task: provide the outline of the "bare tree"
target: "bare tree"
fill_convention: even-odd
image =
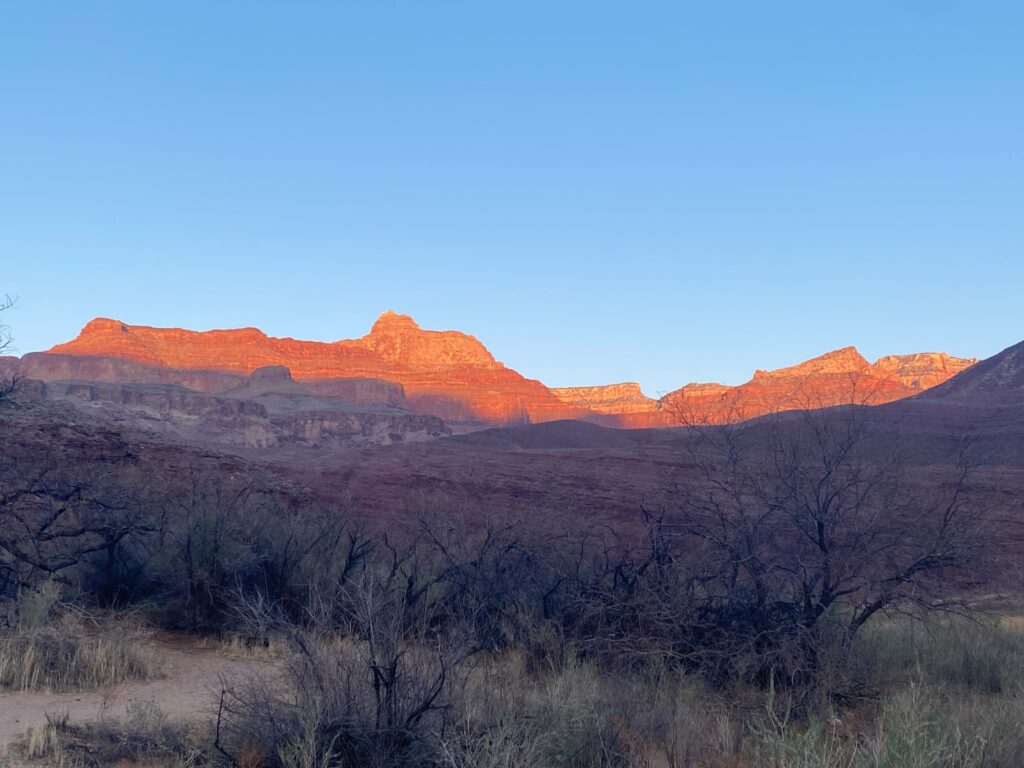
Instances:
[[[677,484],[672,513],[648,517],[652,557],[683,572],[691,600],[688,607],[696,618],[683,643],[691,653],[711,655],[725,647],[732,660],[755,659],[756,674],[787,669],[795,677],[816,675],[825,643],[837,641],[844,649],[871,617],[888,608],[909,608],[927,611],[954,607],[983,570],[987,532],[978,509],[970,503],[969,442],[963,439],[945,477],[909,474],[898,454],[873,426],[870,409],[852,406],[795,412],[740,425],[712,426],[690,422],[682,439],[690,475]]]
[[[458,677],[465,662],[479,650],[473,617],[466,619],[453,603],[450,567],[427,540],[419,536],[395,538],[385,534],[374,539],[350,537],[346,565],[312,584],[303,621],[291,621],[273,608],[249,599],[250,614],[259,614],[261,624],[278,620],[295,652],[286,668],[286,694],[259,686],[226,689],[223,701],[225,752],[235,752],[244,744],[257,744],[268,753],[284,740],[306,755],[304,764],[425,764],[430,751],[427,734],[444,731],[453,694],[459,690]]]
[[[0,366],[0,404],[14,392],[18,384],[20,377],[15,368],[6,371]],[[13,341],[9,327],[0,321],[0,355],[11,348]],[[14,306],[16,300],[9,296],[4,296],[0,301],[0,313],[8,310]]]
[[[47,580],[70,584],[77,581],[83,570],[95,566],[94,558],[115,557],[118,545],[140,525],[140,509],[121,481],[110,476],[109,468],[89,463],[66,466],[43,450],[39,452],[0,457],[0,598],[16,599],[21,591]]]
[[[4,324],[0,323],[0,354],[9,348],[13,340],[11,336],[9,327]],[[0,298],[0,312],[8,310],[14,306],[16,300],[6,294],[3,298]]]

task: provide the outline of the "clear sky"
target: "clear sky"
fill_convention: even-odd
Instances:
[[[867,356],[928,350],[984,357],[1024,338],[1024,4],[1016,1],[866,0],[859,2],[395,2],[97,2],[0,3],[0,291],[21,298],[8,317],[21,353],[70,339],[93,316],[195,328],[258,326],[273,335],[325,340],[360,336],[387,307],[411,314],[425,327],[471,331],[507,364],[552,386],[639,380],[652,396],[692,380],[745,381],[755,369],[789,364],[852,343]]]

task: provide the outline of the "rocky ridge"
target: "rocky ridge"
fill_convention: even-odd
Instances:
[[[451,434],[451,430],[438,417],[413,413],[384,405],[360,405],[334,398],[319,397],[293,380],[285,367],[259,368],[241,385],[216,395],[195,391],[179,385],[73,381],[40,382],[31,392],[36,398],[70,405],[81,411],[97,415],[109,423],[130,425],[159,438],[254,455],[285,449],[335,450],[427,440]]]
[[[499,363],[475,337],[456,331],[433,331],[421,329],[410,317],[389,311],[383,314],[363,338],[329,343],[270,337],[254,328],[202,332],[128,325],[108,318],[91,321],[73,341],[53,347],[47,354],[79,358],[115,358],[153,369],[165,368],[188,372],[209,371],[245,374],[267,366],[286,366],[299,383],[357,379],[386,381],[401,387],[409,407],[416,412],[436,415],[449,421],[485,424],[523,423],[568,418],[585,418],[591,414],[584,409],[564,403],[539,382],[525,377]],[[331,388],[323,383],[311,386],[326,395]]]
[[[787,368],[756,372],[749,382],[735,387],[718,384],[689,384],[658,399],[650,398],[635,383],[551,389],[501,364],[476,337],[456,331],[423,330],[411,317],[386,311],[361,338],[324,343],[271,337],[255,328],[203,331],[135,326],[101,317],[88,323],[76,339],[22,359],[23,374],[46,381],[78,380],[176,384],[223,396],[238,388],[257,393],[261,383],[245,378],[258,370],[271,377],[287,369],[291,392],[360,404],[387,406],[442,418],[460,431],[474,428],[573,419],[620,427],[665,427],[693,420],[715,423],[747,419],[775,411],[853,403],[878,404],[909,397],[945,381],[976,362],[939,353],[886,356],[871,364],[853,347],[845,347]]]
[[[615,418],[618,426],[641,428],[674,426],[683,423],[722,423],[739,421],[779,411],[825,407],[850,403],[876,405],[909,397],[944,382],[975,364],[978,360],[957,358],[944,353],[925,353],[885,356],[872,364],[853,347],[847,346],[793,366],[772,370],[756,370],[751,380],[739,386],[728,386],[715,383],[693,383],[673,391],[658,400],[645,396],[637,385],[617,385],[554,389],[554,393],[568,403],[592,408]]]

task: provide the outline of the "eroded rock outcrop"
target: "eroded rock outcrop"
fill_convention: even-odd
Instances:
[[[732,387],[719,384],[689,384],[656,400],[636,398],[638,391],[620,390],[621,385],[553,390],[569,403],[584,405],[590,402],[618,426],[638,428],[673,426],[688,423],[724,423],[740,421],[780,411],[817,408],[846,404],[876,405],[909,397],[945,381],[974,364],[977,360],[956,358],[943,353],[927,353],[887,356],[872,364],[850,345],[796,365],[774,370],[757,370],[747,383]]]
[[[198,446],[261,452],[273,449],[342,449],[435,439],[452,433],[439,417],[412,413],[384,406],[359,406],[336,399],[316,397],[291,380],[287,369],[261,369],[251,387],[240,387],[219,395],[197,392],[178,385],[67,381],[37,383],[41,388],[35,396],[45,400],[65,403],[114,423],[128,423],[157,437]]]
[[[595,386],[552,388],[552,392],[564,402],[586,408],[602,414],[643,413],[654,411],[658,401],[644,394],[639,384],[634,382],[625,382],[617,384]]]
[[[126,382],[152,384],[177,384],[200,392],[217,392],[241,385],[245,379],[245,375],[215,370],[186,370],[173,368],[154,363],[148,364],[128,359],[121,359],[115,356],[86,354],[63,354],[45,352],[25,354],[16,365],[20,373],[27,378],[42,381],[64,381],[71,380],[105,382]]]
[[[424,330],[409,316],[385,311],[364,337],[327,343],[270,337],[255,328],[203,331],[134,326],[102,318],[88,323],[75,340],[24,359],[27,375],[45,380],[72,379],[180,384],[203,391],[246,396],[270,392],[336,398],[350,402],[404,408],[464,426],[506,425],[567,419],[587,420],[620,427],[671,427],[690,420],[716,423],[746,419],[778,411],[852,403],[879,404],[918,394],[968,368],[975,362],[939,353],[886,356],[872,364],[853,347],[845,347],[788,368],[756,372],[751,380],[739,386],[691,383],[656,400],[646,396],[636,383],[551,389],[504,366],[475,337],[461,332]]]
[[[475,337],[455,331],[422,330],[410,317],[389,311],[383,314],[363,338],[329,343],[270,337],[254,328],[202,332],[128,325],[115,320],[99,319],[89,322],[75,340],[54,347],[48,354],[79,359],[113,358],[144,366],[144,373],[160,368],[182,371],[219,371],[245,375],[269,366],[286,366],[296,381],[306,385],[319,394],[332,396],[339,380],[376,379],[400,386],[409,407],[418,413],[433,414],[452,421],[486,424],[508,424],[594,416],[588,410],[564,403],[540,382],[526,378],[499,363]],[[370,386],[353,384],[348,391],[368,390]],[[61,378],[74,378],[66,367]],[[125,370],[128,377],[139,370]]]
[[[873,367],[878,374],[889,376],[914,389],[925,390],[940,384],[977,363],[977,358],[966,359],[951,356],[945,353],[918,353],[907,355],[895,355],[885,356],[876,361]]]

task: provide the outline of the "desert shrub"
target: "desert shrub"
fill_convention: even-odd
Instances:
[[[966,732],[951,714],[948,701],[938,689],[913,685],[885,702],[877,727],[877,734],[868,747],[867,754],[871,764],[880,768],[966,768],[985,765],[985,734]]]
[[[463,690],[458,714],[441,742],[442,764],[454,768],[473,765],[492,766],[558,768],[593,766],[699,766],[720,756],[737,754],[745,733],[725,701],[716,695],[698,678],[669,669],[614,673],[600,668],[593,662],[570,657],[559,669],[531,671],[527,655],[517,652],[477,660]]]
[[[84,724],[71,724],[64,713],[48,715],[46,725],[32,728],[13,745],[12,751],[27,762],[59,768],[96,768],[128,762],[164,766],[168,768],[196,768],[221,764],[210,744],[210,735],[207,728],[198,724],[173,722],[152,702],[130,703],[123,719],[105,719]]]
[[[718,755],[733,755],[740,747],[745,733],[735,710],[739,702],[732,696],[717,695],[700,676],[684,673],[668,665],[645,669],[641,675],[609,676],[605,683],[611,716],[620,726],[622,737],[629,743],[633,764],[683,766],[696,765]]]
[[[60,587],[52,580],[47,580],[34,587],[25,587],[21,591],[16,602],[16,622],[19,629],[26,630],[38,629],[48,625],[52,614],[60,599]]]
[[[252,681],[226,692],[222,717],[222,748],[235,758],[244,753],[260,755],[265,765],[302,768],[324,765],[409,766],[432,765],[435,757],[429,734],[438,717],[417,714],[438,682],[433,662],[424,658],[430,651],[417,652],[411,649],[401,669],[375,667],[370,652],[362,643],[307,637],[300,640],[305,649],[294,657],[286,669],[283,685],[272,685],[264,681]],[[380,677],[395,675],[385,683]]]
[[[841,719],[827,714],[809,718],[792,717],[793,712],[771,701],[761,716],[753,719],[743,753],[748,763],[759,768],[934,768],[979,768],[990,763],[985,760],[986,739],[981,733],[966,731],[956,720],[947,700],[935,689],[914,685],[883,702],[881,713],[869,733],[847,732]]]
[[[864,633],[853,648],[855,672],[869,682],[865,694],[871,696],[843,714],[822,709],[803,717],[779,703],[789,700],[780,696],[754,720],[743,751],[751,764],[761,766],[840,766],[851,768],[1010,768],[1024,761],[1024,737],[1018,725],[1024,712],[1024,695],[1019,674],[1024,653],[1017,622],[952,618],[926,623],[903,616],[887,617]]]
[[[64,735],[67,729],[67,712],[55,712],[46,714],[46,724],[29,728],[15,748],[25,759],[34,761],[47,760],[53,765],[62,768],[80,765],[81,761],[75,758],[67,747]]]
[[[87,733],[91,732],[93,739],[107,745],[108,756],[128,757],[136,759],[150,756],[167,757],[186,765],[192,765],[202,762],[202,756],[210,753],[208,728],[200,725],[173,721],[153,702],[134,702],[129,704],[123,720],[109,720],[87,728]]]
[[[941,621],[924,623],[903,617],[888,618],[867,632],[854,650],[856,665],[867,669],[874,686],[883,696],[872,753],[878,766],[956,765],[1007,768],[1024,764],[1024,734],[1019,727],[1024,711],[1024,629],[1018,619],[982,615],[973,617],[949,617]]]
[[[628,765],[623,737],[604,701],[604,681],[592,665],[573,661],[557,672],[532,677],[524,673],[524,659],[516,653],[478,665],[463,692],[460,716],[441,743],[442,764],[454,768],[478,764],[498,766],[537,766],[541,768]]]
[[[950,685],[984,694],[1015,694],[1024,691],[1024,627],[1018,622],[991,616],[978,615],[973,617],[953,616],[924,622],[908,617],[890,617],[869,626],[852,649],[852,663],[859,677],[876,690],[892,690],[923,679],[936,685]]]
[[[1024,699],[1019,695],[1002,695],[990,696],[969,694],[965,696],[961,694],[955,697],[947,696],[942,700],[942,706],[949,710],[958,727],[963,733],[983,740],[981,765],[987,768],[1013,768],[1024,765],[1024,733],[1020,725],[1024,717]]]
[[[154,656],[141,641],[145,635],[144,631],[128,626],[118,626],[113,620],[91,628],[73,619],[62,621],[52,626],[36,629],[18,629],[0,635],[0,688],[11,690],[37,690],[58,691],[94,688],[125,681],[150,679],[158,674],[159,666]]]
[[[508,718],[497,721],[484,731],[469,735],[463,734],[452,736],[440,744],[440,764],[446,768],[532,768],[546,765],[544,740],[521,718]]]
[[[830,729],[827,721],[811,721],[768,727],[758,727],[746,746],[745,763],[753,768],[858,768],[865,763],[859,762],[859,751],[857,746],[838,737]]]
[[[155,608],[155,617],[167,626],[205,634],[228,633],[247,637],[255,644],[267,644],[280,624],[303,623],[314,594],[344,581],[376,545],[337,510],[312,504],[293,504],[243,480],[231,484],[214,477],[191,477],[161,490],[149,531],[131,540],[125,557],[134,563],[142,563],[130,592]]]
[[[431,765],[436,758],[435,741],[428,735],[445,725],[453,690],[457,690],[463,663],[477,651],[472,625],[453,619],[443,578],[420,559],[416,548],[390,548],[390,556],[354,569],[342,582],[324,586],[314,594],[304,626],[291,626],[289,634],[295,652],[286,666],[284,686],[252,685],[228,692],[224,734],[230,755],[257,748],[272,765],[319,765],[324,762],[360,765],[399,766]]]

